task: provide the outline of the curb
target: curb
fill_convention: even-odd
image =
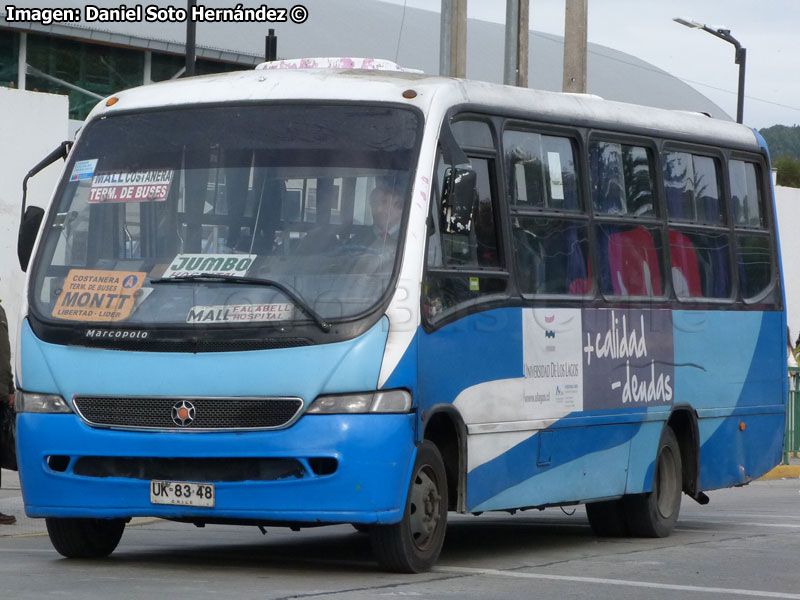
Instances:
[[[760,480],[796,479],[800,477],[800,465],[779,465],[774,468],[758,479]]]

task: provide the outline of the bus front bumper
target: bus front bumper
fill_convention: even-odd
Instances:
[[[26,513],[29,517],[123,518],[144,516],[212,522],[249,521],[320,524],[327,523],[394,523],[401,519],[415,454],[414,414],[307,415],[285,430],[239,432],[127,431],[91,428],[73,414],[45,414],[21,413],[17,420],[20,477]],[[151,482],[147,465],[160,464],[157,479],[214,483],[215,501],[213,508],[151,504]],[[238,462],[296,464],[289,475],[246,474],[236,481],[208,480],[202,476],[205,459],[219,471],[221,464],[235,470]],[[106,466],[94,472],[86,464]],[[171,464],[176,464],[175,477],[169,476]],[[188,471],[180,469],[188,463],[194,466]],[[227,474],[222,479],[238,476]]]

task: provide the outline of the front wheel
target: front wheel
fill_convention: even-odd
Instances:
[[[669,536],[678,518],[680,508],[682,489],[682,464],[679,445],[672,429],[668,425],[663,431],[659,445],[654,474],[653,490],[649,493],[625,497],[625,504],[628,524],[633,535],[640,537],[665,537]]]
[[[46,526],[51,543],[57,552],[68,558],[101,558],[110,555],[118,545],[124,530],[126,521],[122,519],[55,518],[46,518]]]
[[[448,499],[447,481],[443,460],[437,447],[431,441],[424,441],[418,449],[402,520],[397,524],[373,526],[370,531],[370,538],[373,550],[380,564],[391,571],[407,573],[417,573],[429,570],[436,562],[442,548],[446,527]]]

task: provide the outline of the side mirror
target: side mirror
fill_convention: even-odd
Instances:
[[[18,254],[21,270],[26,272],[30,258],[45,211],[41,208],[36,206],[27,206],[19,228],[18,245]]]
[[[22,272],[26,271],[41,222],[45,211],[39,207],[31,206],[26,206],[28,180],[45,168],[59,159],[66,159],[73,144],[69,141],[64,141],[31,169],[22,180],[22,202],[20,224],[18,238],[18,256]]]
[[[443,233],[467,235],[472,229],[472,219],[475,200],[477,196],[476,187],[477,176],[473,170],[461,167],[446,169],[442,194],[442,229]]]

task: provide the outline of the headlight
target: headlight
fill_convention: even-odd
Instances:
[[[308,409],[307,414],[331,414],[354,413],[404,413],[410,410],[412,402],[411,394],[404,390],[389,390],[387,391],[369,392],[354,394],[319,396]]]
[[[34,393],[18,390],[16,394],[14,406],[16,412],[20,413],[24,412],[35,413],[71,413],[72,410],[68,403],[59,395]]]

